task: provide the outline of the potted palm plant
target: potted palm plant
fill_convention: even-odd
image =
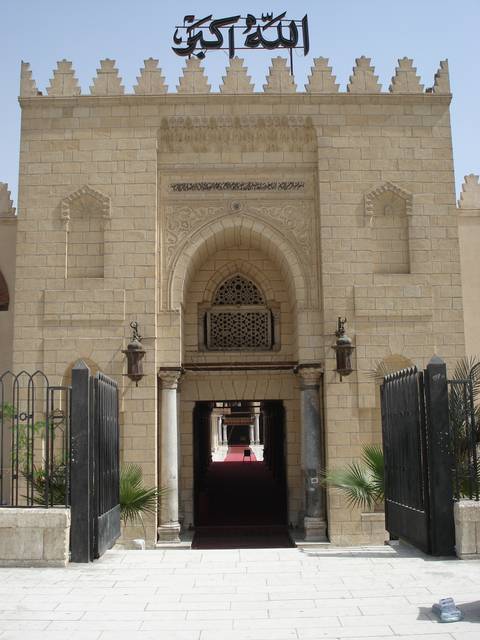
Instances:
[[[364,445],[360,462],[353,462],[342,469],[335,469],[326,472],[323,479],[324,483],[340,490],[345,496],[349,506],[366,508],[370,510],[380,510],[384,497],[384,458],[382,448],[378,445]]]
[[[141,467],[136,464],[129,463],[122,466],[120,473],[120,509],[121,519],[124,525],[132,524],[133,525],[140,523],[143,529],[145,538],[146,538],[146,532],[143,517],[146,514],[155,514],[156,508],[161,497],[164,496],[167,490],[165,488],[145,487],[143,483],[143,476]]]

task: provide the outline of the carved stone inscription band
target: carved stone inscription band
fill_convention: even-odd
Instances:
[[[240,182],[234,181],[227,181],[223,182],[191,182],[171,183],[170,187],[173,192],[218,191],[303,191],[306,184],[302,181],[265,181],[267,182],[253,181]]]

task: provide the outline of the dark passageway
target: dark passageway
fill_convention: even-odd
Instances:
[[[293,545],[288,534],[283,412],[282,402],[261,403],[263,424],[264,460],[257,462],[254,452],[249,445],[238,445],[227,443],[228,449],[223,461],[211,462],[211,443],[209,439],[210,430],[206,428],[210,423],[212,403],[198,403],[194,420],[195,482],[195,534],[192,547],[197,548],[288,547]],[[245,449],[250,450],[250,458],[242,456]]]

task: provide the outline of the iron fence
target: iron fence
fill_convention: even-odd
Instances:
[[[70,387],[51,386],[43,371],[37,371],[32,374],[25,371],[16,374],[8,371],[0,375],[0,505],[4,507],[47,507],[57,505],[68,506],[69,502],[70,412]]]

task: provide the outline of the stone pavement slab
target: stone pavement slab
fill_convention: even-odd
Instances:
[[[303,640],[324,638],[330,640],[480,640],[480,562],[430,558],[408,547],[335,548],[323,546],[309,549],[187,550],[110,551],[96,563],[51,569],[0,569],[0,640]],[[449,624],[440,624],[430,611],[433,601],[451,595],[465,613],[465,621]]]

